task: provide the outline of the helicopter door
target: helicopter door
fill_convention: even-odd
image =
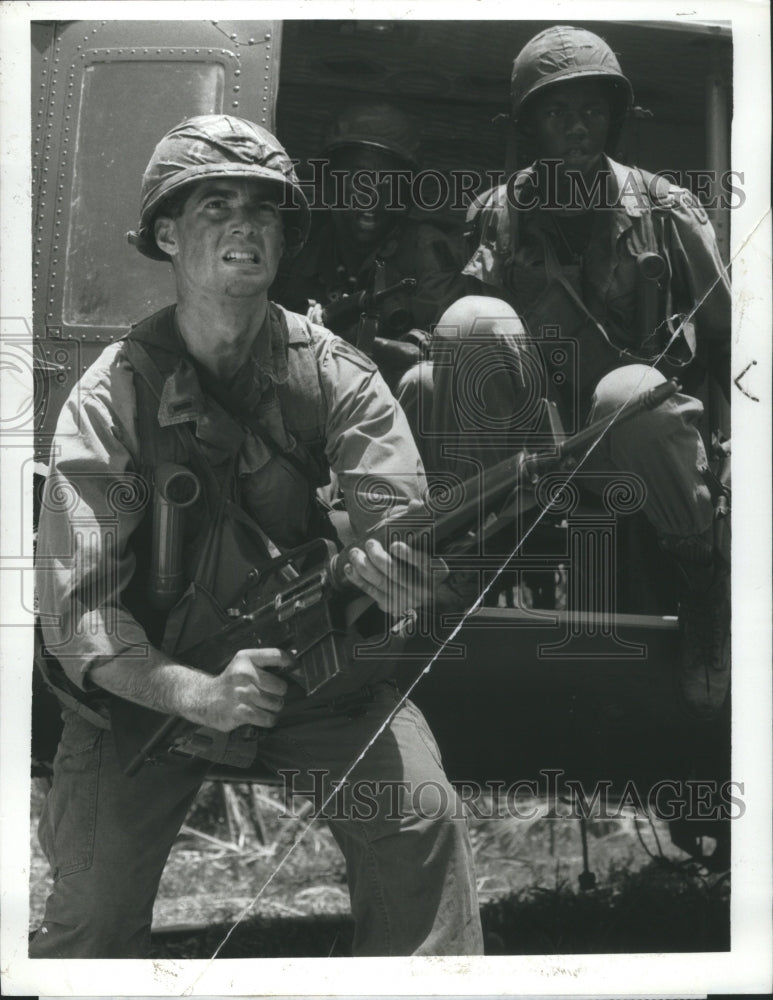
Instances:
[[[33,315],[38,401],[36,458],[45,461],[60,407],[73,385],[107,343],[124,334],[131,324],[174,300],[171,269],[143,257],[126,241],[126,233],[138,225],[140,180],[155,144],[168,129],[188,116],[229,111],[272,129],[277,89],[281,22],[158,21],[61,21],[32,23]]]

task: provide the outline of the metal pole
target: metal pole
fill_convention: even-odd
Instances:
[[[712,172],[711,196],[713,204],[708,207],[708,214],[716,233],[717,241],[723,260],[728,261],[730,252],[730,226],[729,207],[722,204],[722,189],[718,179],[730,169],[730,128],[727,84],[720,71],[718,46],[715,42],[710,49],[710,70],[705,82],[706,136],[706,152],[707,168]]]
[[[726,264],[730,259],[730,207],[722,204],[723,191],[719,181],[723,174],[730,169],[730,104],[728,98],[728,84],[721,72],[719,44],[714,40],[709,49],[709,71],[705,83],[706,129],[706,150],[707,166],[712,172],[712,199],[714,203],[707,212],[714,228],[721,257]],[[715,381],[710,378],[708,408],[710,430],[721,428],[728,433],[730,425],[728,404]],[[717,535],[717,545],[727,547],[727,524],[722,524]],[[724,536],[725,542],[719,542]]]

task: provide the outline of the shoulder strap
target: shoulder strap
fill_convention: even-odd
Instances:
[[[141,454],[140,458],[142,470],[150,477],[152,471],[163,462],[176,462],[181,459],[178,450],[181,445],[178,434],[173,429],[160,427],[156,415],[159,397],[158,389],[142,370],[146,363],[150,367],[151,361],[137,342],[127,342],[126,349],[134,371],[134,383],[137,400],[137,419]]]
[[[135,386],[138,390],[138,418],[142,452],[141,461],[144,468],[152,472],[161,461],[194,461],[207,486],[205,494],[211,504],[211,499],[220,495],[221,487],[209,463],[203,455],[193,433],[187,424],[181,423],[161,428],[155,415],[162,396],[164,378],[143,344],[138,340],[130,337],[125,340],[125,349],[135,373]],[[148,405],[142,405],[144,396]]]
[[[280,388],[280,404],[292,404],[292,412],[287,414],[289,424],[303,425],[300,430],[313,428],[318,439],[324,439],[327,415],[325,399],[321,385],[318,361],[312,345],[312,334],[309,321],[297,314],[282,309],[278,318],[286,325],[288,337],[288,365],[290,369],[290,379],[288,384]]]
[[[324,452],[327,418],[327,403],[322,389],[318,360],[313,346],[310,325],[305,318],[282,309],[277,318],[286,325],[287,332],[289,380],[277,388],[277,397],[283,422],[296,439],[296,449],[292,452],[283,452],[284,457],[302,471],[314,489],[328,481],[329,472]]]
[[[632,221],[631,235],[632,239],[632,249],[634,253],[651,252],[661,252],[657,237],[656,226],[660,228],[660,223],[656,223],[653,214],[658,214],[661,206],[654,201],[652,195],[656,180],[655,176],[644,171],[637,167],[632,167],[629,175],[634,179],[642,200],[646,206]]]
[[[652,211],[641,214],[646,227],[643,231],[648,244],[643,248],[661,254],[665,260],[667,272],[664,282],[664,333],[667,333],[666,359],[675,365],[681,367],[690,363],[696,354],[696,345],[694,324],[675,314],[673,299],[673,283],[674,273],[671,243],[674,223],[671,210],[676,205],[676,197],[672,186],[667,179],[640,168],[634,168],[633,173],[647,198]]]

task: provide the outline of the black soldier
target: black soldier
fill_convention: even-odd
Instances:
[[[64,728],[39,833],[54,874],[54,887],[29,953],[34,957],[141,957],[147,952],[153,903],[168,852],[210,764],[198,756],[162,756],[130,778],[124,771],[125,742],[144,724],[147,709],[188,720],[226,750],[259,757],[271,770],[294,772],[294,791],[330,793],[339,778],[368,782],[376,809],[361,815],[337,799],[329,825],[345,856],[355,926],[354,952],[363,955],[479,953],[481,936],[468,833],[426,723],[412,703],[401,701],[383,661],[356,662],[314,695],[276,675],[294,666],[292,653],[267,645],[238,651],[220,674],[192,668],[178,652],[220,624],[245,584],[275,556],[319,534],[314,491],[335,471],[358,535],[382,515],[369,494],[373,475],[390,483],[398,509],[418,500],[426,482],[405,418],[372,362],[328,331],[268,301],[268,292],[282,257],[303,246],[310,214],[289,159],[273,135],[252,123],[225,115],[194,117],[171,130],[156,147],[144,176],[140,230],[131,236],[142,254],[173,266],[178,299],[108,347],[78,383],[61,411],[40,521],[38,551],[40,612],[47,644],[63,667]],[[345,574],[385,611],[398,614],[422,602],[428,591],[423,566],[405,545],[370,542],[352,552]],[[173,462],[181,492],[166,499],[185,506],[183,558],[172,573],[155,551],[149,567],[148,520],[160,494],[168,489]],[[394,556],[417,566],[416,583],[396,578]],[[435,788],[421,811],[412,795],[419,786]],[[152,483],[156,497],[142,503],[146,483]],[[183,577],[174,594],[169,580]]]
[[[609,157],[632,101],[632,89],[608,44],[588,30],[562,26],[546,29],[526,44],[515,60],[512,75],[512,113],[520,150],[529,150],[534,163],[477,200],[469,213],[472,241],[464,275],[475,280],[477,294],[454,303],[435,327],[427,361],[421,365],[422,407],[415,429],[430,474],[442,469],[468,473],[459,441],[465,439],[467,452],[492,429],[498,434],[479,456],[491,463],[519,444],[533,399],[545,393],[543,363],[569,420],[610,417],[633,395],[662,382],[667,375],[710,371],[727,395],[729,383],[730,303],[728,280],[705,211],[690,193],[644,171],[619,164]],[[714,505],[706,477],[707,456],[697,424],[704,407],[695,397],[680,393],[659,409],[608,433],[589,457],[585,469],[618,469],[637,475],[647,491],[643,510],[656,530],[661,547],[673,556],[681,582],[679,614],[683,636],[679,689],[684,708],[698,720],[714,717],[725,701],[730,676],[728,555],[714,548]],[[550,329],[577,346],[574,370],[551,371],[548,349],[535,357],[533,341]]]
[[[288,308],[305,313],[310,302],[316,304],[309,317],[320,322],[323,308],[340,308],[342,296],[392,287],[405,278],[415,280],[415,290],[388,297],[377,311],[378,328],[371,354],[392,387],[402,373],[418,360],[430,326],[448,304],[464,294],[466,284],[460,272],[463,261],[460,248],[437,227],[411,217],[411,183],[419,167],[417,129],[408,116],[386,102],[351,106],[338,114],[330,124],[316,165],[324,164],[324,198],[329,210],[313,223],[311,237],[301,252],[281,269],[271,297]],[[334,329],[355,344],[357,340],[359,310],[355,310]]]

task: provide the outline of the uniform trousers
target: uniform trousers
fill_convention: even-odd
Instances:
[[[463,809],[443,770],[437,745],[420,711],[407,700],[358,762],[340,793],[325,808],[329,826],[344,854],[355,927],[354,956],[465,955],[482,953],[482,938],[470,844]],[[206,761],[166,757],[162,763],[144,766],[135,777],[126,777],[118,764],[111,734],[65,708],[65,728],[54,765],[54,779],[40,820],[39,835],[54,875],[54,886],[47,902],[44,921],[31,942],[30,957],[144,957],[149,945],[153,904],[167,857],[188,809],[207,773]],[[389,681],[374,685],[369,700],[355,711],[293,708],[274,729],[265,730],[258,756],[275,772],[288,772],[292,790],[322,802],[399,703],[398,691]]]
[[[535,431],[539,399],[546,392],[544,370],[526,336],[522,323],[510,305],[499,299],[471,296],[453,303],[433,330],[429,359],[408,370],[395,391],[412,427],[430,478],[445,471],[466,479],[471,475],[471,456],[488,466],[511,455],[529,441],[529,433]],[[704,408],[699,400],[679,392],[656,409],[642,413],[605,434],[583,464],[585,471],[622,471],[639,476],[645,491],[643,510],[662,538],[704,535],[712,525],[714,517],[712,498],[701,471],[707,467],[705,447],[697,426]],[[602,377],[594,388],[585,422],[611,417],[632,397],[666,381],[658,369],[642,364],[622,363]]]

